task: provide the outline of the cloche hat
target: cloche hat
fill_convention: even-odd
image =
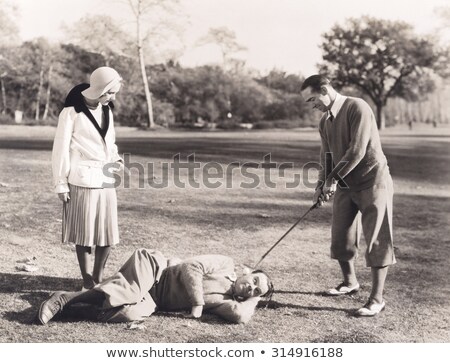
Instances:
[[[118,84],[121,83],[122,79],[118,72],[112,68],[104,66],[105,67],[100,67],[93,71],[90,77],[90,86],[85,90],[81,92],[83,96],[89,99],[97,99],[106,92],[114,87]]]

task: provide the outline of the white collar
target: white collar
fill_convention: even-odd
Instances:
[[[330,111],[329,112],[328,113],[327,120],[330,116],[330,112],[331,110],[331,112],[334,118],[336,117],[347,97],[342,95],[338,93],[336,93],[336,97],[332,106]]]

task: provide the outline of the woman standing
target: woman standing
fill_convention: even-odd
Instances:
[[[109,67],[100,67],[90,75],[90,84],[80,84],[70,91],[65,101],[64,108],[60,114],[52,151],[52,166],[55,191],[63,202],[63,243],[74,243],[83,281],[83,289],[89,289],[102,280],[104,268],[112,246],[119,242],[116,192],[114,188],[114,179],[108,178],[103,171],[116,162],[116,171],[122,169],[123,163],[117,151],[112,111],[113,106],[112,102],[121,86],[122,79],[116,71]],[[93,270],[90,255],[95,246],[95,256]]]

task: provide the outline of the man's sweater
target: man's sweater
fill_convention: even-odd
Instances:
[[[348,97],[337,114],[333,119],[327,117],[327,113],[322,117],[319,127],[322,142],[321,153],[321,164],[323,168],[319,174],[319,180],[331,182],[332,178],[338,180],[341,187],[348,187],[350,191],[359,191],[373,186],[381,182],[389,172],[387,161],[382,149],[375,117],[370,107],[363,99]]]
[[[250,298],[244,301],[237,301],[233,296],[233,284],[236,279],[233,260],[229,257],[220,255],[200,255],[183,261],[176,265],[167,267],[162,273],[158,283],[149,292],[160,310],[167,311],[189,309],[193,306],[203,306],[204,310],[216,314],[229,321],[240,323],[248,322],[253,314],[259,299]]]

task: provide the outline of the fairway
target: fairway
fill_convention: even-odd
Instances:
[[[134,330],[123,324],[108,325],[67,317],[42,326],[32,324],[38,305],[54,290],[80,290],[81,281],[74,250],[61,244],[61,203],[52,190],[50,159],[54,127],[2,126],[0,130],[0,293],[0,342],[343,342],[450,342],[450,284],[450,230],[449,226],[450,128],[432,128],[426,125],[412,131],[399,127],[382,132],[383,146],[395,184],[394,211],[394,236],[398,263],[391,268],[386,284],[386,310],[377,317],[369,319],[352,317],[352,312],[366,302],[370,292],[370,270],[365,267],[363,247],[356,266],[362,289],[355,295],[330,298],[321,293],[341,281],[338,264],[329,257],[331,205],[313,211],[266,257],[261,266],[274,279],[275,293],[269,307],[259,309],[248,325],[232,325],[206,314],[198,321],[183,319],[180,313],[158,313],[146,320],[142,329]],[[113,251],[104,272],[108,276],[115,272],[136,248],[145,247],[159,250],[168,255],[183,257],[205,253],[230,255],[239,265],[254,265],[273,243],[310,207],[316,173],[312,168],[309,176],[302,167],[318,160],[320,144],[317,130],[229,132],[151,132],[128,128],[117,128],[119,152],[127,153],[131,166],[131,179],[123,178],[117,190],[121,242]],[[186,164],[189,155],[194,155],[199,166],[190,177],[188,168],[180,169],[179,179],[186,187],[176,186],[171,176],[168,185],[164,186],[164,166],[170,167],[175,158]],[[263,163],[269,153],[271,163],[285,163],[284,167],[268,174],[268,169],[251,167]],[[20,271],[21,260],[31,258],[38,270],[30,272]],[[245,162],[254,178],[240,173]]]

